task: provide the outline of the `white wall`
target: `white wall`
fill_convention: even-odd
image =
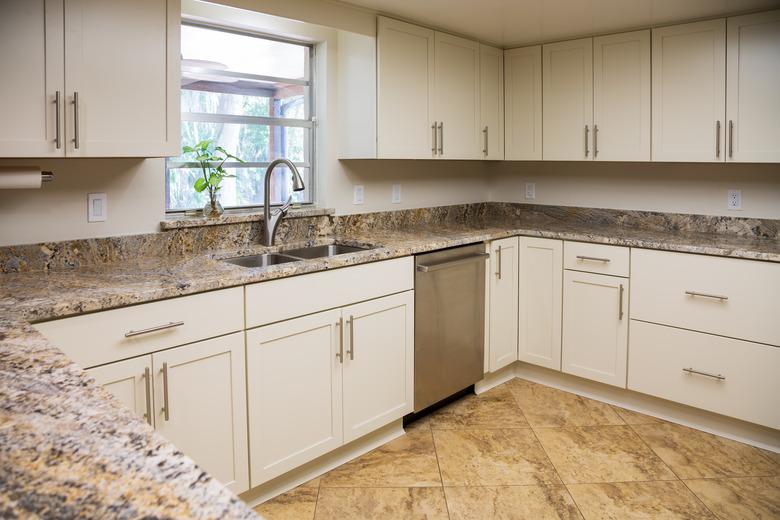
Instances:
[[[621,209],[649,210],[656,211],[780,219],[780,165],[774,164],[597,163],[592,162],[507,162],[495,164],[490,170],[490,200],[499,201]],[[742,211],[735,211],[725,209],[728,189],[742,189]],[[536,200],[528,200],[524,198],[526,181],[536,184]]]

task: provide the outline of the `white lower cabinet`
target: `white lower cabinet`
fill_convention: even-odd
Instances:
[[[562,371],[571,374],[608,384],[625,388],[626,384],[626,368],[628,349],[628,302],[629,280],[625,278],[565,270],[564,276],[563,302]]]
[[[213,476],[236,494],[249,489],[246,423],[244,344],[242,332],[228,335],[86,370],[121,402],[145,420]]]
[[[413,290],[278,323],[247,331],[248,399],[252,486],[257,486],[393,421],[413,411]]]
[[[518,273],[519,291],[518,314],[518,360],[556,370],[561,369],[561,334],[562,262],[563,242],[559,240],[527,237],[519,237],[519,268]]]
[[[488,348],[489,352],[488,365],[488,371],[493,372],[517,360],[518,356],[518,310],[518,237],[491,241],[489,252],[490,258],[488,314],[489,337]]]

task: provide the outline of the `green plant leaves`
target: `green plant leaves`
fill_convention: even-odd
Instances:
[[[199,193],[202,192],[206,189],[209,184],[204,178],[199,178],[195,181],[194,185],[194,189]]]
[[[203,173],[203,177],[197,179],[194,183],[193,188],[199,193],[207,189],[212,193],[220,189],[220,185],[223,179],[235,177],[235,175],[229,174],[225,171],[222,165],[229,159],[233,159],[239,162],[246,162],[241,159],[229,153],[222,147],[217,145],[213,145],[213,140],[207,139],[199,142],[194,146],[190,146],[186,145],[182,147],[182,154],[196,154],[195,161],[199,162]],[[217,162],[217,166],[211,166]]]

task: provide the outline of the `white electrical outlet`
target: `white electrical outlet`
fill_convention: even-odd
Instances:
[[[107,220],[107,193],[88,193],[88,222],[103,222]]]
[[[733,189],[728,191],[727,200],[727,210],[742,210],[742,194],[741,190]]]
[[[358,205],[362,205],[364,202],[364,185],[354,185],[353,194],[353,204]]]
[[[527,199],[531,200],[535,199],[535,183],[525,183],[525,199]]]
[[[395,204],[401,203],[401,185],[399,184],[394,184],[392,187],[392,197],[391,201],[394,205]]]

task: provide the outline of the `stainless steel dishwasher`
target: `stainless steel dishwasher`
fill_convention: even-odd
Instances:
[[[484,243],[480,243],[415,256],[415,386],[414,411],[418,412],[467,387],[482,379],[484,358],[485,280],[485,261],[490,255],[484,252]]]

